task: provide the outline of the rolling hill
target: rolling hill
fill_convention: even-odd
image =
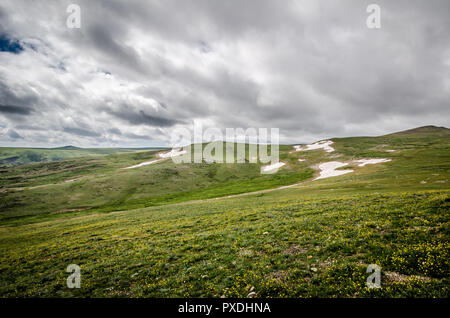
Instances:
[[[416,297],[449,297],[450,215],[449,211],[450,129],[428,126],[378,137],[330,138],[333,151],[326,152],[320,143],[310,147],[280,145],[280,161],[286,163],[276,174],[260,174],[261,163],[227,164],[174,164],[170,159],[158,161],[158,151],[129,152],[7,167],[0,170],[0,279],[0,296],[123,297],[135,296],[148,297],[246,297],[253,291],[257,297],[387,297],[409,296]],[[65,287],[65,268],[70,264],[80,264],[82,271],[82,289],[72,290]],[[367,264],[378,264],[383,270],[382,289],[366,289]],[[346,174],[316,180],[323,172],[321,165],[328,162],[339,162],[346,165],[333,171]],[[130,169],[123,168],[154,160],[158,162]]]
[[[66,159],[83,157],[98,156],[106,155],[125,152],[134,152],[140,150],[148,150],[152,148],[141,148],[143,149],[132,148],[81,148],[68,145],[70,146],[66,146],[55,148],[22,148],[0,147],[0,167],[5,167],[41,162],[48,162]],[[153,148],[154,149],[162,149],[160,148]]]

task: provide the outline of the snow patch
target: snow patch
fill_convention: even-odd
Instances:
[[[320,172],[320,176],[314,179],[315,180],[332,177],[341,175],[352,172],[354,171],[352,169],[342,170],[335,170],[335,169],[348,165],[348,163],[344,163],[336,161],[331,161],[333,162],[328,162],[320,164],[319,166]]]
[[[185,150],[177,149],[172,149],[171,151],[163,153],[160,153],[158,154],[160,158],[169,158],[181,155],[186,153],[186,151]]]
[[[318,149],[322,149],[326,151],[327,152],[332,152],[336,150],[332,147],[331,146],[333,143],[333,141],[329,140],[323,140],[325,141],[320,141],[315,143],[303,146],[304,145],[298,145],[294,146],[295,151],[306,151]]]
[[[286,164],[282,162],[278,162],[270,165],[269,165],[261,167],[261,172],[266,172],[271,171],[277,169],[278,169]]]
[[[68,183],[73,182],[78,180],[80,178],[73,178],[75,179],[70,179],[63,181],[66,183]]]
[[[122,169],[128,169],[137,168],[143,166],[154,164],[158,162],[163,161],[163,159],[159,159],[155,160],[143,162],[142,163],[127,167],[126,167]]]
[[[361,163],[357,166],[362,167],[368,164],[376,164],[384,162],[388,162],[392,160],[390,159],[383,158],[379,159],[366,159],[356,160],[356,162]]]
[[[298,161],[301,162],[306,161],[306,159],[303,159],[299,158]]]

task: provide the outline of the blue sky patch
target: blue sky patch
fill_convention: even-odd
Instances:
[[[22,50],[23,52],[23,48],[20,43],[16,40],[9,38],[8,36],[4,34],[0,34],[0,52],[8,52],[16,54],[19,54]]]

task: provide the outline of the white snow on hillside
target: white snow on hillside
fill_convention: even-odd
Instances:
[[[366,159],[356,160],[356,162],[361,163],[357,166],[362,167],[368,164],[375,164],[384,162],[388,162],[392,160],[390,159],[383,158],[379,159]]]
[[[269,165],[261,167],[261,172],[268,172],[273,170],[278,169],[286,164],[282,162],[279,162]]]
[[[336,150],[332,147],[331,146],[333,143],[333,141],[329,140],[324,140],[315,143],[303,146],[304,145],[298,145],[294,146],[295,151],[306,151],[318,149],[322,149],[326,151],[327,152],[332,152]]]
[[[160,153],[158,154],[160,158],[169,158],[181,155],[186,153],[186,151],[185,150],[177,149],[172,149],[171,151],[163,153]]]
[[[161,161],[163,161],[163,159],[158,159],[156,160],[155,160],[143,162],[142,163],[127,167],[123,168],[124,169],[130,169],[137,168],[143,166],[149,165],[157,163]]]
[[[354,171],[352,169],[342,170],[335,170],[335,169],[348,165],[348,163],[344,163],[336,161],[331,161],[333,162],[328,162],[320,164],[319,166],[320,172],[320,176],[314,179],[315,180],[332,177],[341,175],[349,173]]]

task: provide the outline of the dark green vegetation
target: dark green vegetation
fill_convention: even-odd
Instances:
[[[1,204],[0,223],[22,223],[62,217],[83,211],[82,213],[106,212],[132,209],[191,200],[211,198],[254,191],[292,184],[310,178],[314,171],[306,165],[298,165],[295,158],[291,158],[292,164],[273,175],[260,174],[260,164],[196,164],[192,163],[182,164],[175,164],[169,159],[159,163],[132,169],[121,169],[146,161],[156,160],[158,150],[144,152],[124,153],[107,156],[82,158],[19,166],[0,170],[0,191]],[[287,160],[287,153],[292,147],[280,146],[284,153],[279,156],[281,160]]]
[[[80,148],[71,146],[62,147],[49,149],[45,148],[14,148],[0,147],[0,167],[8,167],[17,165],[41,162],[48,162],[72,158],[107,155],[124,152],[132,152],[137,151],[137,149],[131,148]]]
[[[155,158],[155,152],[124,153],[92,158],[81,158],[7,168],[0,175],[1,220],[0,233],[0,295],[5,297],[18,296],[123,296],[171,297],[184,296],[246,296],[253,290],[258,297],[338,296],[353,297],[449,297],[450,212],[450,137],[449,130],[428,127],[380,137],[334,138],[336,152],[327,153],[323,151],[291,152],[291,147],[281,146],[280,161],[288,163],[274,175],[260,175],[260,164],[174,164],[170,160],[126,171],[121,168]],[[364,158],[391,158],[391,162],[361,167],[351,163],[353,173],[333,178],[311,181],[316,163],[336,160],[344,162]],[[374,263],[382,267],[382,289],[366,289],[367,265]],[[80,289],[67,289],[65,268],[72,263],[81,265],[82,280]],[[213,200],[204,199],[276,187],[301,182],[293,188]]]

